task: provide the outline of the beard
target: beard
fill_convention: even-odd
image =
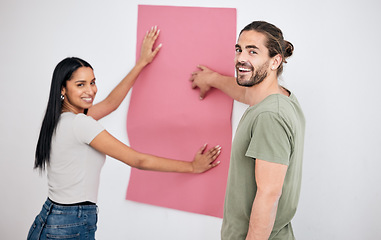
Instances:
[[[237,74],[236,80],[238,85],[246,87],[251,87],[260,83],[267,77],[267,69],[269,65],[268,61],[262,65],[255,71],[254,72],[254,68],[250,63],[246,62],[242,63],[237,63],[236,66],[236,76]],[[245,78],[247,76],[240,76],[240,73],[238,69],[239,67],[243,67],[251,69],[252,75],[247,81]]]

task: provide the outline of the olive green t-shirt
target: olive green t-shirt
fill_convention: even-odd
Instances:
[[[261,102],[248,108],[242,117],[239,124],[232,144],[231,157],[228,180],[225,199],[223,222],[221,232],[221,236],[223,240],[238,240],[245,239],[247,234],[253,201],[255,197],[257,187],[255,179],[255,158],[275,163],[284,164],[288,166],[278,207],[274,226],[269,239],[275,240],[293,240],[294,236],[291,225],[291,220],[295,214],[298,202],[301,184],[303,151],[304,143],[305,119],[302,110],[295,96],[291,93],[289,97],[279,94],[270,95]]]

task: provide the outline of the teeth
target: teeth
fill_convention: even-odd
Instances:
[[[86,101],[91,101],[93,99],[91,98],[81,98]]]
[[[242,68],[240,66],[239,71],[250,72],[250,69]]]

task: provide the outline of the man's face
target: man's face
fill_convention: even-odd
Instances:
[[[260,83],[267,77],[269,66],[270,57],[269,56],[268,49],[265,47],[266,37],[265,35],[256,31],[251,30],[242,32],[240,36],[236,45],[236,50],[235,61],[236,69],[237,83],[242,86],[250,87]]]

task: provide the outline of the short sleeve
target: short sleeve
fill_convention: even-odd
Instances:
[[[88,144],[101,132],[104,130],[104,127],[99,123],[91,117],[83,114],[78,114],[75,119],[74,121],[73,128],[74,134],[80,142]]]
[[[246,156],[271,162],[289,165],[289,161],[291,153],[291,147],[290,138],[287,130],[287,127],[283,120],[276,113],[270,112],[264,112],[259,115],[254,121],[252,129],[252,136],[246,154]]]

